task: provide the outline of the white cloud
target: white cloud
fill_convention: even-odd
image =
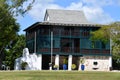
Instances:
[[[102,6],[100,7],[104,6],[111,5],[113,4],[113,0],[82,0],[82,2],[89,6],[100,6],[98,7]]]
[[[74,10],[81,10],[83,6],[83,3],[81,2],[77,3],[73,3],[73,1],[70,5],[65,8],[65,9]]]
[[[87,18],[90,22],[99,23],[108,23],[112,21],[113,21],[113,20],[109,14],[105,13],[103,9],[102,8],[102,7],[107,5],[111,5],[113,4],[112,0],[99,0],[101,1],[97,0],[83,0],[77,3],[73,2],[69,5],[67,7],[63,7],[57,4],[54,4],[54,0],[36,0],[36,2],[35,2],[31,11],[29,11],[29,15],[30,15],[35,19],[39,21],[43,21],[43,19],[45,12],[46,9],[64,9],[79,10],[83,10]]]
[[[58,9],[62,8],[62,7],[56,4],[51,3],[54,1],[52,0],[37,0],[39,1],[36,0],[36,1],[33,6],[32,8],[33,9],[29,11],[29,15],[30,15],[35,19],[39,21],[43,21],[43,19],[46,9]]]
[[[120,0],[81,0],[82,2],[88,6],[92,6],[97,7],[95,6],[99,7],[97,6],[102,7],[103,7],[111,5],[120,6]]]
[[[86,6],[81,2],[77,3],[73,3],[65,9],[69,9],[78,10],[83,10],[85,14],[85,15],[89,22],[98,23],[103,23],[101,24],[108,23],[109,23],[113,21],[112,17],[108,14],[104,12],[102,8],[100,7],[91,7],[86,5]]]
[[[51,3],[55,1],[53,0],[35,0],[35,4],[42,4]]]
[[[83,11],[84,11],[86,16],[89,21],[89,22],[98,23],[104,24],[105,23],[109,23],[113,21],[112,17],[103,11],[102,8],[98,7],[95,8],[91,7],[83,7]]]

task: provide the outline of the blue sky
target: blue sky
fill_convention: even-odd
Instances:
[[[36,22],[40,22],[44,20],[43,19],[45,12],[46,9],[57,9],[74,10],[82,10],[85,14],[86,18],[92,23],[107,24],[111,22],[118,21],[120,21],[120,0],[35,0],[35,4],[34,2],[33,7],[24,17],[19,17],[17,18],[17,22],[19,23],[21,27],[20,26],[20,30],[19,34],[26,34],[23,31],[23,30],[31,25]]]

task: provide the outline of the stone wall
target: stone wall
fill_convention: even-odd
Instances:
[[[110,56],[84,56],[85,60],[84,66],[85,64],[85,70],[88,71],[94,71],[92,70],[97,71],[109,71],[110,67]]]

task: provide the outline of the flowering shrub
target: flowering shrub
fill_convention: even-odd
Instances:
[[[71,68],[74,70],[76,67],[76,65],[74,64],[72,64]]]

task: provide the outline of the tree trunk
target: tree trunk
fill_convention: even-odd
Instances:
[[[1,55],[0,58],[0,71],[2,68],[2,64]]]
[[[3,52],[1,52],[0,55],[0,70],[2,70],[2,64],[4,57],[5,57]]]

